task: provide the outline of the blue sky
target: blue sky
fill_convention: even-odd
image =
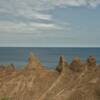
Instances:
[[[100,47],[100,0],[0,0],[0,47]]]

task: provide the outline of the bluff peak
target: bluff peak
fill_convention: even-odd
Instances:
[[[96,58],[93,56],[89,56],[89,58],[87,60],[87,64],[90,66],[95,66],[96,64]]]
[[[67,62],[64,56],[60,56],[59,58],[58,67],[57,65],[56,70],[59,72],[63,72],[61,71],[65,70],[66,66],[67,66]]]
[[[35,54],[31,52],[28,59],[28,65],[25,67],[28,69],[36,69],[34,70],[38,69],[41,69],[43,65],[42,65],[40,61]]]

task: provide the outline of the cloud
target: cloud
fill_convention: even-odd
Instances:
[[[41,14],[39,13],[32,16],[32,17],[37,19],[48,20],[52,20],[52,16],[48,14]]]
[[[58,28],[57,25],[53,24],[49,24],[39,23],[30,23],[30,26],[37,29],[57,29]]]
[[[60,7],[69,6],[74,6],[79,7],[80,6],[84,6],[97,7],[99,4],[100,6],[100,0],[54,0],[50,1],[52,0],[46,0],[50,2],[48,3],[50,3],[55,6],[55,5]]]
[[[5,18],[10,17],[14,17],[15,19],[16,20],[22,18],[22,19],[31,20],[41,20],[52,21],[53,19],[53,14],[48,12],[50,11],[48,10],[52,10],[50,9],[54,10],[56,6],[57,8],[57,6],[60,7],[68,7],[66,6],[74,7],[72,6],[76,7],[85,6],[90,7],[94,7],[94,8],[98,6],[99,4],[100,6],[100,0],[0,0],[0,16],[7,17]]]
[[[48,30],[59,30],[63,29],[62,25],[59,25],[55,23],[43,23],[29,22],[30,23],[23,22],[19,22],[5,21],[0,21],[0,32],[10,32],[8,33],[12,32],[15,33],[13,32],[18,33],[25,33],[23,34],[27,33],[31,33],[37,30],[37,31],[41,30],[41,31],[45,30],[43,31]]]
[[[68,40],[68,33],[70,36],[70,32],[72,29],[72,27],[70,22],[67,22],[67,18],[63,20],[52,11],[57,11],[56,6],[57,8],[66,7],[78,7],[83,6],[89,8],[87,7],[95,8],[100,5],[100,0],[0,0],[0,41],[0,45],[4,45],[1,42],[3,42],[8,45],[12,43],[13,41],[13,45],[17,44],[18,43],[23,45],[23,43],[26,44],[30,43],[32,45],[33,41],[34,43],[39,42],[40,44],[40,41],[48,42],[49,44],[52,42],[51,46],[52,45],[54,41],[58,42],[61,41],[65,42],[65,40]],[[54,40],[52,40],[53,38]]]
[[[0,24],[0,32],[2,32],[6,33],[4,32],[8,33],[12,32],[17,33],[22,32],[20,33],[24,32],[22,33],[26,32],[24,33],[28,32],[29,32],[29,33],[33,31],[34,29],[28,26],[27,24],[23,23],[17,23],[9,21],[1,21]]]
[[[7,15],[21,17],[32,19],[51,20],[52,19],[52,15],[48,14],[43,14],[45,13],[39,12],[41,11],[39,10],[44,11],[44,9],[48,9],[44,7],[42,2],[38,2],[37,0],[1,0],[0,3],[0,14],[2,14],[2,13]]]
[[[76,7],[83,6],[98,7],[96,6],[100,5],[100,0],[0,0],[0,13],[4,13],[16,16],[21,16],[29,18],[33,18],[46,20],[50,20],[52,19],[52,15],[51,15],[47,13],[43,13],[43,11],[47,11],[51,9],[54,9],[56,6],[61,7],[72,6],[70,7],[74,6]]]

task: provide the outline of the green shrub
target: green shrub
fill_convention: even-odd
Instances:
[[[8,97],[4,97],[0,100],[12,100]]]

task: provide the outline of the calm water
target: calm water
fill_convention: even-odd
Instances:
[[[99,63],[100,65],[100,48],[8,48],[8,47],[6,48],[0,47],[0,64],[8,64],[12,63],[16,65],[18,67],[19,67],[27,63],[27,61],[29,54],[30,51],[34,51],[32,52],[35,53],[39,58],[44,65],[50,67],[48,68],[52,68],[57,65],[59,56],[61,55],[65,55],[66,58],[69,63],[71,62],[73,57],[75,56],[79,56],[81,59],[82,60],[86,60],[89,55],[92,55],[96,57],[97,59],[97,63]]]

